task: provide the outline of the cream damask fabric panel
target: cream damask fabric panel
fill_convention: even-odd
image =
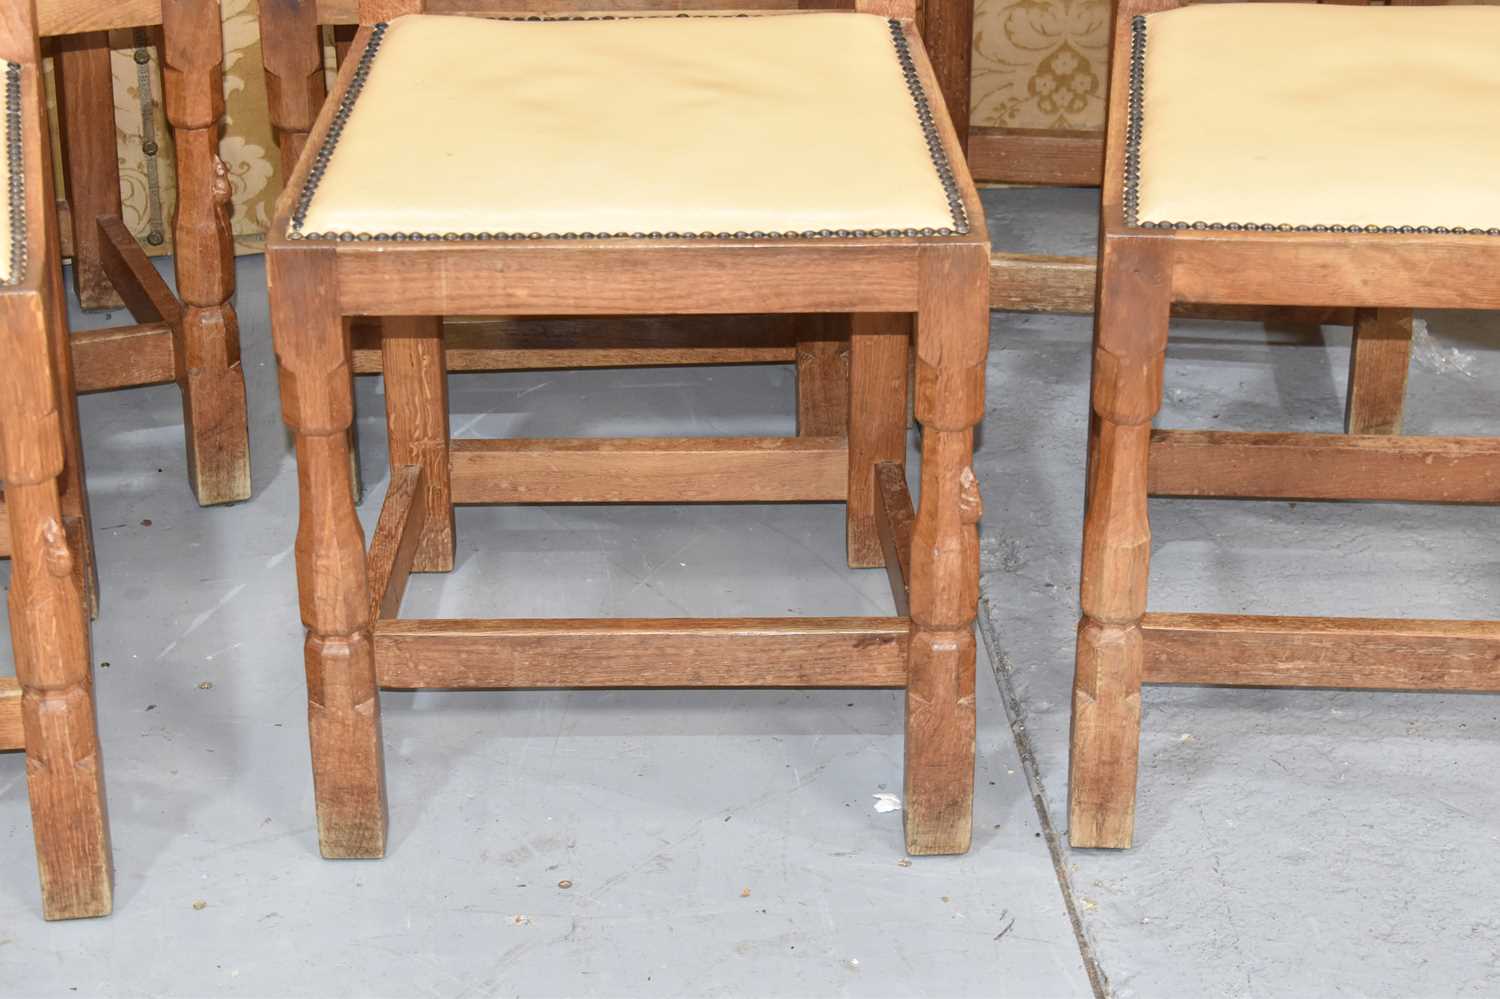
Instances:
[[[1108,0],[977,0],[974,59],[973,124],[988,126],[1089,129],[1102,127],[1110,5]],[[171,252],[170,223],[175,196],[172,145],[163,119],[158,54],[148,31],[113,32],[112,37],[116,122],[126,224],[154,254]],[[233,191],[233,226],[243,252],[257,252],[281,184],[278,155],[269,123],[259,45],[257,0],[223,0],[227,124],[220,154],[229,168]]]
[[[1107,79],[1107,54],[1112,6],[1109,0],[977,0],[973,59],[972,122],[976,126],[1087,130],[1103,128]]]

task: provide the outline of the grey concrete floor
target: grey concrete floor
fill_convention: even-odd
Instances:
[[[1089,996],[1091,968],[1115,997],[1493,995],[1500,991],[1500,921],[1494,916],[1499,702],[1490,697],[1192,689],[1147,691],[1137,846],[1126,853],[1067,850],[1064,799],[1090,325],[1088,318],[994,315],[988,409],[977,458],[986,499],[983,629],[998,684],[980,683],[981,745],[975,848],[966,858],[902,861],[899,813],[875,811],[876,794],[900,791],[900,696],[886,692],[386,694],[384,701],[393,847],[384,862],[328,863],[316,856],[293,579],[294,471],[277,409],[259,260],[245,259],[239,295],[253,420],[256,499],[235,509],[198,510],[183,481],[178,402],[169,388],[88,397],[82,403],[105,602],[95,633],[98,692],[117,860],[116,914],[107,920],[44,925],[38,914],[21,757],[0,755],[0,995],[362,995]],[[459,513],[460,567],[450,576],[414,577],[407,613],[484,615],[880,613],[889,607],[882,574],[845,570],[838,508],[807,506],[466,508]],[[1492,617],[1500,592],[1500,544],[1484,509],[1378,505],[1154,501],[1153,606],[1158,609]],[[453,378],[454,430],[463,435],[788,433],[793,392],[790,370],[769,367],[463,376]],[[1339,429],[1348,331],[1267,331],[1253,324],[1175,323],[1162,426]],[[1494,316],[1426,315],[1413,372],[1408,427],[1418,433],[1493,433],[1500,336]],[[987,191],[997,246],[1041,252],[1086,252],[1094,239],[1092,191]],[[370,525],[386,484],[379,380],[360,380]]]
[[[295,468],[279,418],[260,259],[242,259],[238,300],[251,398],[255,499],[236,508],[199,510],[185,484],[176,390],[150,389],[86,397],[81,403],[104,601],[94,632],[98,704],[117,867],[115,913],[109,919],[49,925],[40,918],[21,755],[0,754],[0,995],[203,996],[1088,996],[1090,985],[992,672],[981,663],[979,795],[973,851],[965,857],[904,860],[900,812],[876,810],[877,795],[901,792],[902,700],[894,691],[395,693],[383,696],[392,843],[382,862],[327,862],[317,856],[306,740],[305,699],[291,550],[296,516]],[[841,508],[809,506],[467,508],[458,513],[460,565],[452,575],[414,577],[405,613],[491,616],[868,614],[891,610],[884,573],[845,568]],[[455,376],[452,385],[453,430],[461,435],[790,433],[794,385],[787,367]],[[369,495],[360,512],[372,528],[387,479],[380,381],[361,378],[358,397]]]

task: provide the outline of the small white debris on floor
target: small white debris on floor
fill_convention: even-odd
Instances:
[[[883,792],[872,795],[875,799],[874,810],[879,813],[886,813],[900,810],[902,806],[900,798],[895,794]]]
[[[1470,378],[1474,377],[1475,354],[1441,343],[1431,335],[1426,319],[1414,318],[1413,323],[1412,357],[1417,365],[1439,374],[1456,374]]]

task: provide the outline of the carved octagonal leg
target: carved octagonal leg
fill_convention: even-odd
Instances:
[[[87,616],[74,553],[63,528],[56,482],[23,483],[7,478],[7,497],[13,544],[13,564],[9,604],[17,673],[22,689],[22,721],[25,740],[27,777],[45,918],[58,919],[108,915],[112,906],[110,843],[91,677]]]
[[[910,600],[912,624],[906,714],[905,816],[906,848],[912,854],[962,853],[968,849],[971,834],[975,747],[975,644],[973,625],[977,613],[979,492],[972,468],[972,431],[983,415],[984,369],[988,340],[988,256],[983,247],[948,245],[923,249],[919,265],[920,295],[916,334],[917,362],[916,412],[923,433],[920,498],[912,538]]]
[[[883,461],[905,466],[906,454],[911,317],[903,314],[858,314],[851,318],[849,378],[850,390],[849,450],[849,478],[847,498],[847,541],[848,563],[851,568],[870,568],[884,566],[884,555],[876,523],[875,466]]]
[[[309,134],[327,95],[322,38],[314,0],[260,0],[261,54],[266,75],[269,115],[280,151],[281,177],[290,178],[307,143]],[[350,427],[350,471],[356,501],[362,501],[364,493],[357,417]]]
[[[300,606],[307,633],[305,660],[308,685],[309,723],[320,845],[327,858],[375,858],[384,854],[387,822],[378,691],[372,642],[365,540],[357,515],[349,472],[348,430],[353,418],[353,388],[348,326],[330,305],[337,280],[331,251],[272,250],[268,260],[268,277],[284,419],[294,435],[298,466],[300,517],[296,548]]]
[[[251,490],[246,401],[236,313],[229,301],[234,291],[234,261],[230,214],[231,190],[226,168],[217,155],[220,122],[224,112],[221,24],[218,3],[199,0],[162,0],[164,103],[175,141],[178,197],[174,229],[174,263],[177,286],[184,308],[176,349],[178,382],[182,392],[189,473],[199,504],[208,505],[247,500]]]
[[[266,74],[269,116],[279,144],[283,179],[291,177],[317,115],[327,95],[323,50],[314,0],[260,0],[261,53]]]
[[[1150,550],[1147,480],[1151,422],[1160,405],[1170,303],[1169,264],[1151,241],[1108,243],[1104,251],[1093,370],[1091,435],[1080,591],[1082,615],[1077,637],[1069,777],[1069,840],[1074,847],[1129,847],[1132,835],[1139,740],[1142,661],[1141,618],[1145,612]]]
[[[51,919],[106,915],[112,906],[109,835],[91,682],[88,624],[77,554],[65,531],[59,488],[66,446],[41,299],[13,297],[0,306],[0,476],[4,481],[12,551],[9,606],[17,676],[22,689],[22,718],[29,793],[45,917]]]

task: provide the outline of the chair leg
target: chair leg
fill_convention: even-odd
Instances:
[[[947,246],[924,249],[919,258],[919,306],[916,331],[917,365],[916,411],[923,437],[920,496],[912,538],[910,600],[912,624],[906,710],[905,821],[906,849],[911,854],[949,854],[967,851],[971,835],[975,748],[975,644],[973,624],[977,611],[979,494],[972,468],[973,427],[982,419],[988,324],[988,255],[982,247]]]
[[[966,150],[970,123],[971,67],[974,44],[974,4],[963,2],[931,2],[919,5],[919,28],[959,143]]]
[[[91,682],[88,622],[77,558],[65,531],[59,488],[66,450],[44,319],[39,309],[0,314],[6,357],[0,364],[0,399],[14,408],[0,415],[0,476],[4,481],[12,553],[9,607],[17,677],[22,690],[22,722],[29,791],[45,918],[60,919],[109,914],[112,903],[109,835]]]
[[[446,364],[441,317],[388,317],[383,320],[382,352],[391,469],[404,465],[421,465],[425,471],[427,513],[412,568],[422,572],[448,572],[454,566],[454,528],[449,469],[449,423]]]
[[[260,9],[261,52],[266,75],[269,115],[279,144],[282,178],[291,178],[327,92],[321,35],[314,0],[265,0]]]
[[[841,437],[846,435],[849,422],[849,318],[844,316],[821,316],[799,320],[802,328],[797,345],[797,394],[798,412],[797,431],[799,436]]]
[[[10,617],[17,675],[22,688],[22,712],[28,784],[45,919],[63,919],[108,915],[112,907],[110,842],[90,668],[87,616],[72,549],[63,530],[55,479],[37,483],[7,482],[6,496],[14,545],[10,600]]]
[[[305,648],[311,748],[320,845],[325,858],[380,858],[385,850],[387,823],[379,700],[372,641],[365,541],[356,510],[349,471],[349,430],[353,417],[352,366],[347,324],[328,306],[327,291],[335,282],[332,253],[317,250],[272,252],[268,264],[273,329],[278,359],[284,420],[293,433],[297,458],[301,515],[296,544],[301,613],[308,631]]]
[[[1139,741],[1142,662],[1141,618],[1145,613],[1150,551],[1147,474],[1152,419],[1160,406],[1169,313],[1168,265],[1148,242],[1107,246],[1103,264],[1092,385],[1091,456],[1084,525],[1080,599],[1082,615],[1077,637],[1069,777],[1069,840],[1074,847],[1129,847],[1132,838]]]
[[[1412,344],[1413,318],[1409,310],[1379,309],[1357,309],[1355,315],[1350,361],[1346,414],[1346,433],[1394,435],[1400,434]]]
[[[282,178],[290,178],[306,145],[310,131],[327,96],[322,38],[314,0],[265,0],[260,7],[261,52],[266,75],[269,115],[279,146]],[[357,418],[349,430],[350,471],[356,503],[363,501],[364,489]]]
[[[59,482],[61,513],[72,544],[77,554],[76,570],[87,614],[91,620],[97,617],[99,608],[99,587],[93,540],[91,515],[85,484],[85,470],[73,370],[73,359],[63,303],[65,299],[60,274],[54,274],[51,280],[56,307],[49,311],[50,356],[56,373],[55,382],[59,396],[57,409],[63,441],[63,467]]]
[[[97,219],[101,216],[120,217],[122,213],[121,185],[118,164],[108,32],[91,32],[57,38],[55,67],[65,190],[72,222],[73,284],[81,307],[86,310],[123,308],[123,302],[103,268]]]
[[[251,493],[246,396],[241,364],[237,318],[230,300],[234,290],[234,252],[229,216],[231,193],[226,167],[216,154],[223,111],[221,30],[217,4],[169,0],[162,4],[165,108],[175,141],[178,200],[174,230],[174,263],[178,293],[184,305],[177,351],[178,380],[182,392],[189,473],[199,504],[209,505],[247,500]]]
[[[875,466],[883,461],[905,465],[907,422],[909,356],[911,317],[901,314],[858,314],[851,318],[849,378],[850,392],[849,449],[849,480],[847,502],[847,537],[848,565],[852,568],[874,568],[884,565],[884,556],[876,522]]]
[[[87,616],[70,546],[61,525],[61,511],[55,479],[37,483],[7,482],[7,501],[14,544],[10,602],[10,616],[18,679],[23,690],[22,709],[28,785],[45,918],[60,919],[108,915],[112,906],[110,843],[90,669]]]

